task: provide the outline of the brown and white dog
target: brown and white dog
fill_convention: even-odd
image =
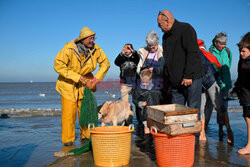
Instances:
[[[109,101],[104,103],[99,111],[98,115],[98,119],[102,119],[102,126],[104,126],[108,123],[112,123],[113,125],[114,126],[118,126],[116,125],[120,122],[124,122],[121,124],[124,125],[126,120],[130,117],[133,117],[133,111],[131,111],[131,107],[130,103],[121,101],[119,101],[111,102],[113,101]]]

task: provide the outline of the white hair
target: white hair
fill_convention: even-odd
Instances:
[[[147,46],[148,45],[158,45],[159,43],[159,38],[157,33],[154,29],[153,31],[151,31],[147,34],[146,39]]]
[[[221,32],[217,34],[216,35],[213,40],[213,42],[218,43],[226,43],[228,39],[227,34],[223,32]]]

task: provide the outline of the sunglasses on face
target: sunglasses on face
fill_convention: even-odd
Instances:
[[[89,36],[89,37],[82,39],[85,40],[94,40],[95,42],[96,38],[95,36]]]
[[[158,15],[162,15],[168,18],[168,16],[163,13],[162,14],[162,10],[161,12],[160,10]]]
[[[89,40],[96,40],[96,38],[94,37],[88,37]]]

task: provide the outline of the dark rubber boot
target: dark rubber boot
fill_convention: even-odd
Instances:
[[[73,142],[68,142],[63,144],[65,145],[63,146],[72,146],[73,144]]]
[[[145,134],[144,139],[144,141],[140,144],[143,145],[151,145],[152,143],[152,141],[153,139],[151,134]]]
[[[83,138],[80,140],[81,144],[85,145],[84,144],[90,139],[85,138]]]

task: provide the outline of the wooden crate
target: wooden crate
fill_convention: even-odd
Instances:
[[[169,104],[171,105],[166,105],[148,106],[147,108],[147,112],[148,118],[149,118],[157,122],[167,125],[179,123],[191,122],[198,121],[198,113],[199,111],[200,110],[189,107],[177,104]]]
[[[185,134],[195,133],[199,133],[201,130],[201,121],[197,121],[182,123],[171,124],[169,125],[163,124],[149,118],[147,120],[147,125],[150,129],[153,125],[157,130],[158,132],[167,134],[173,136]]]

